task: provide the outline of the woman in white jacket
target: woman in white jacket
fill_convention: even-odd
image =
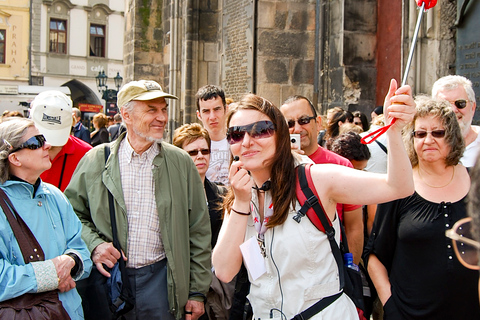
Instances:
[[[287,123],[278,108],[264,98],[254,95],[247,95],[232,109],[227,117],[227,139],[231,146],[231,154],[238,159],[231,165],[229,177],[232,188],[225,201],[226,213],[217,244],[213,252],[213,263],[217,277],[224,282],[230,281],[239,270],[243,259],[249,271],[251,286],[249,297],[255,318],[292,318],[323,298],[333,296],[339,293],[338,269],[325,234],[317,230],[306,216],[298,223],[292,219],[299,207],[295,192],[296,173],[295,168],[302,160],[292,154]],[[409,85],[397,89],[396,82],[392,81],[385,103],[385,109],[396,122],[389,130],[389,172],[384,175],[368,173],[341,166],[325,164],[311,166],[311,175],[320,200],[328,217],[333,222],[339,242],[339,222],[335,210],[336,202],[359,204],[379,203],[409,195],[413,192],[410,164],[402,142],[401,128],[413,118],[415,106]],[[358,319],[354,303],[343,293],[329,306],[315,315],[312,319]]]

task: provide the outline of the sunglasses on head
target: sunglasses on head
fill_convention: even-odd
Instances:
[[[287,123],[289,128],[293,128],[295,126],[295,122],[298,122],[299,125],[305,125],[309,123],[311,123],[309,122],[317,117],[311,116],[313,117],[303,116],[296,120],[288,120]]]
[[[426,137],[429,132],[434,138],[443,138],[445,135],[445,130],[435,130],[429,131],[419,130],[415,130],[417,131],[413,131],[412,134],[414,138],[422,139]]]
[[[453,103],[458,109],[462,109],[466,107],[468,103],[468,100],[460,99],[453,102]]]
[[[26,149],[35,150],[44,146],[46,141],[45,137],[42,135],[37,135],[30,138],[18,147],[11,151],[12,153],[18,151],[22,149]]]
[[[227,140],[230,145],[235,144],[240,142],[244,140],[245,133],[248,133],[250,137],[256,139],[267,138],[273,135],[275,128],[274,124],[270,121],[259,121],[248,125],[242,126],[237,126],[229,127],[227,133]]]
[[[207,155],[211,153],[210,149],[193,149],[195,150],[186,151],[189,155],[193,157],[193,156],[197,156],[199,152],[203,155]]]

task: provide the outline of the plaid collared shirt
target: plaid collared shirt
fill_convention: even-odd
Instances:
[[[128,253],[127,267],[132,268],[138,268],[152,264],[163,259],[165,255],[161,234],[158,214],[156,206],[154,181],[152,172],[153,166],[153,160],[160,150],[159,144],[155,143],[146,151],[142,155],[138,155],[130,145],[127,138],[124,138],[119,147],[119,162],[122,186],[125,204],[127,210],[128,232]]]

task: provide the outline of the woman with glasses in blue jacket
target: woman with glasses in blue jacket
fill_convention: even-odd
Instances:
[[[84,319],[81,300],[75,288],[75,281],[88,276],[92,265],[89,252],[81,237],[82,226],[67,199],[59,189],[52,185],[41,181],[40,174],[51,167],[48,151],[51,146],[39,132],[32,120],[20,118],[11,118],[0,123],[0,186],[11,202],[14,208],[33,234],[44,253],[44,261],[25,262],[17,241],[4,212],[0,210],[0,289],[0,309],[13,300],[25,294],[34,294],[50,291],[56,292],[65,310],[71,319]]]

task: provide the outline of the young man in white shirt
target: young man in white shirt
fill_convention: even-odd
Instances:
[[[209,180],[218,184],[228,185],[228,174],[230,158],[230,150],[226,138],[226,126],[225,121],[227,108],[226,107],[225,93],[220,87],[213,85],[207,85],[200,88],[195,96],[197,109],[197,116],[209,134],[211,139],[211,145],[210,164],[206,176]]]

